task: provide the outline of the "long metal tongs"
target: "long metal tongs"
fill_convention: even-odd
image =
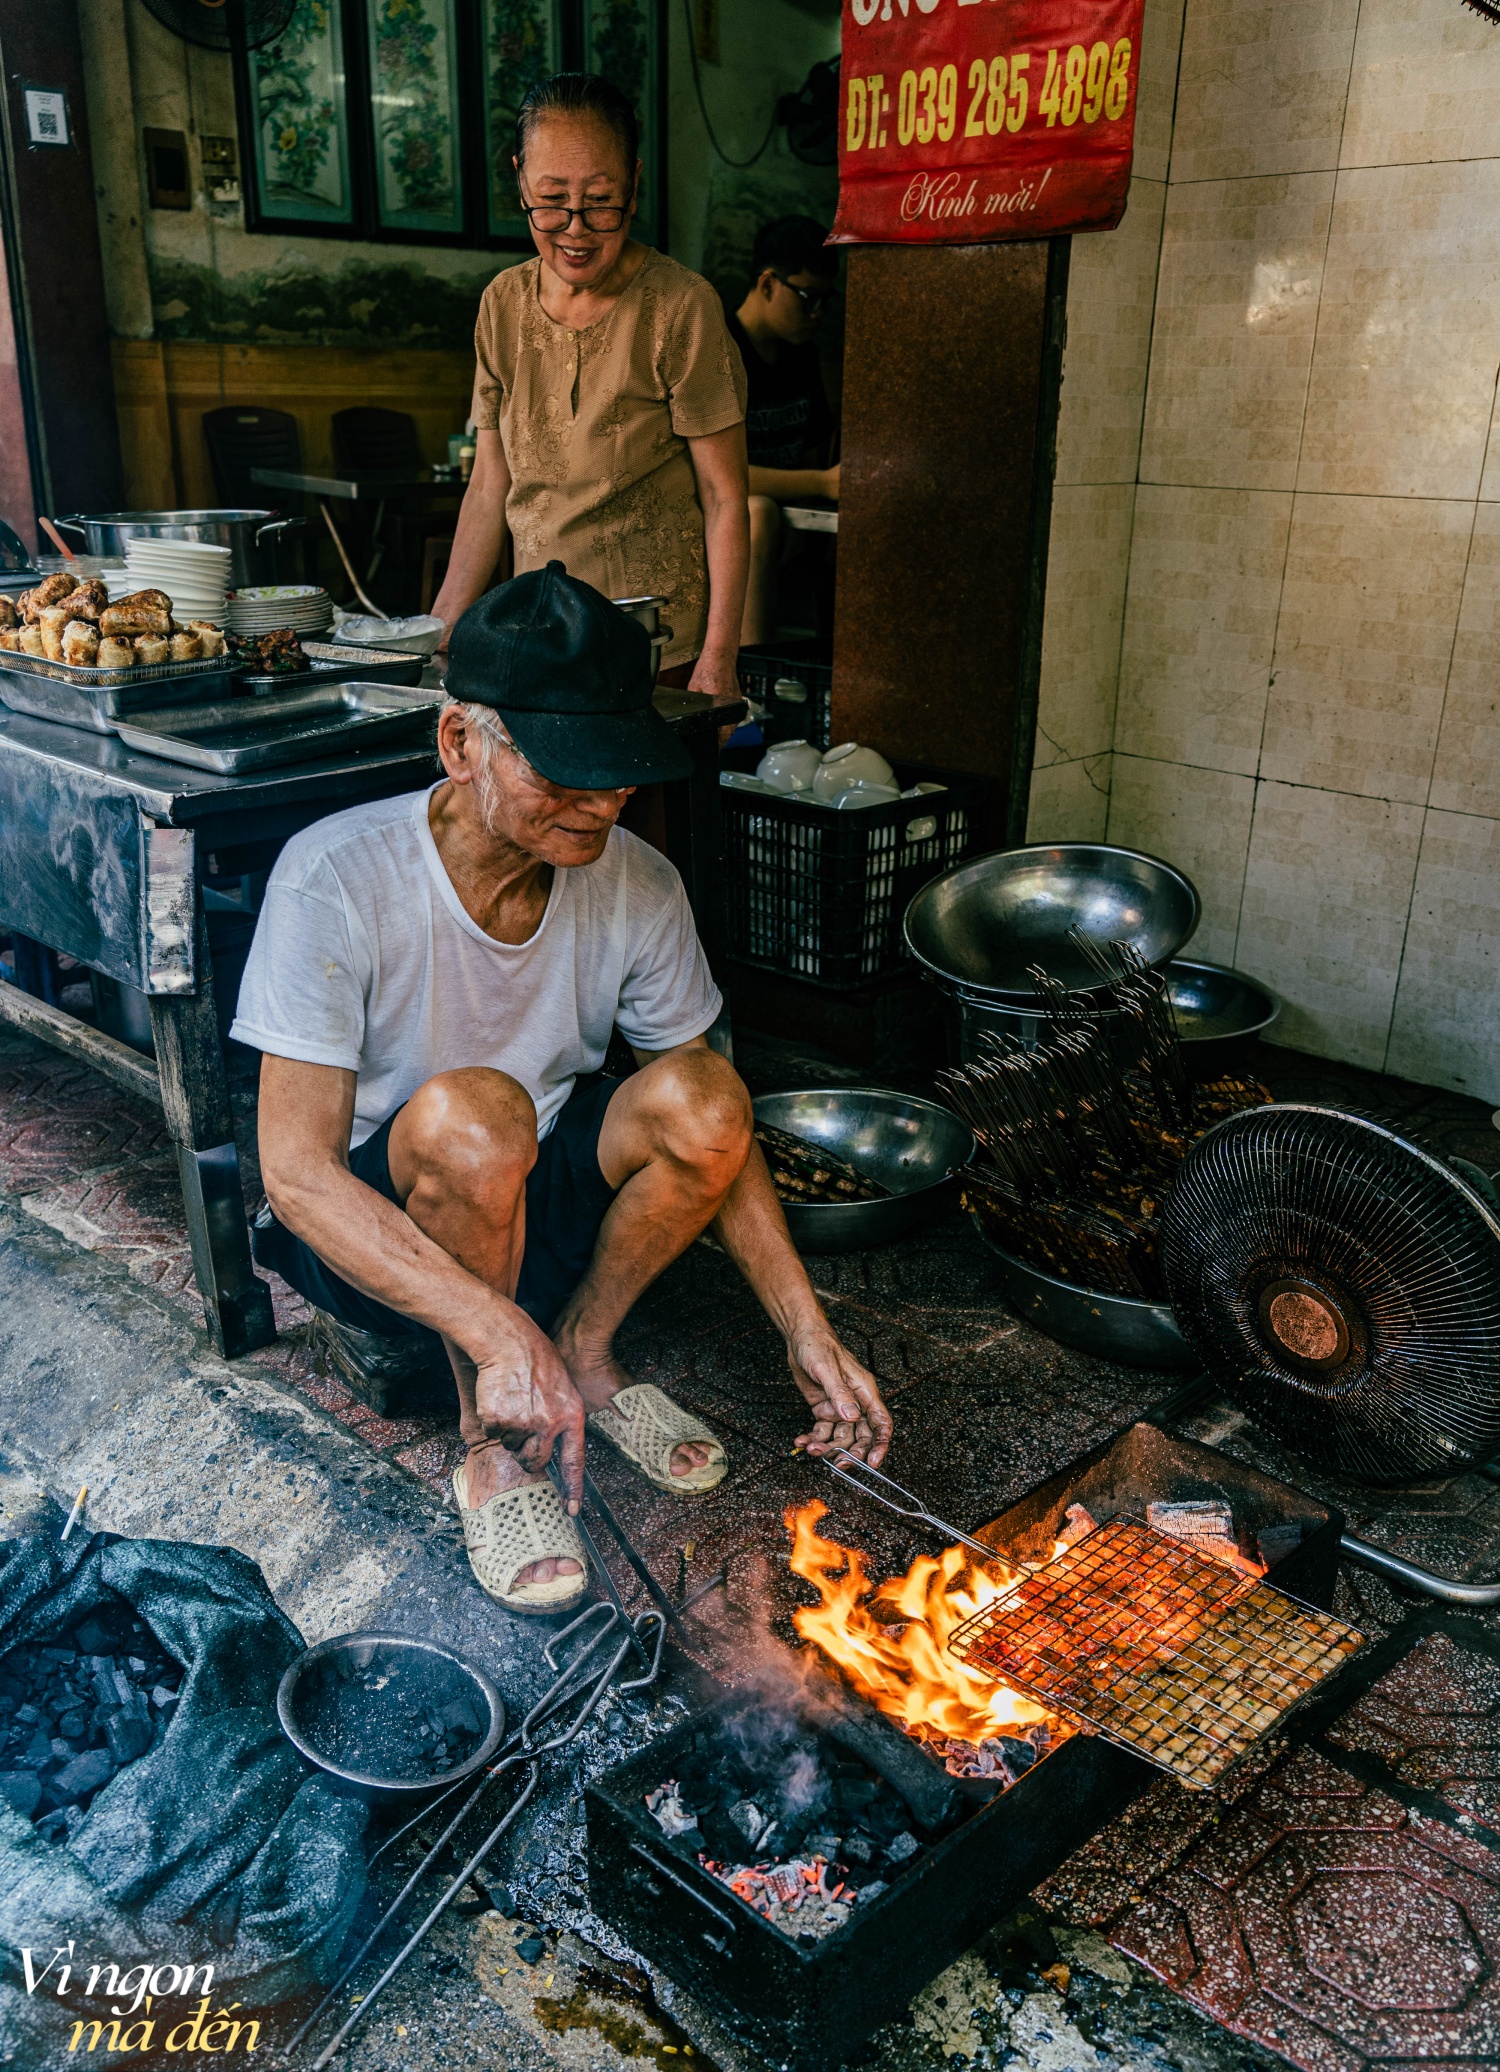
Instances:
[[[991,1546],[951,1525],[928,1510],[915,1495],[849,1451],[839,1448],[837,1460],[828,1454],[818,1456],[828,1470],[857,1491],[895,1514],[925,1524],[948,1539],[965,1545],[989,1562],[1003,1561],[1007,1567],[1014,1565]],[[870,1480],[881,1485],[882,1490],[870,1486]]]
[[[571,1744],[597,1708],[629,1651],[637,1648],[646,1660],[646,1672],[615,1687],[622,1694],[650,1686],[659,1670],[667,1623],[655,1609],[644,1610],[632,1620],[611,1604],[595,1603],[589,1606],[547,1644],[543,1652],[556,1680],[511,1733],[359,1948],[286,2046],[287,2057],[298,2049],[397,1918],[408,1899],[492,1783],[516,1769],[524,1773],[520,1791],[315,2060],[311,2072],[321,2072],[471,1878],[475,1877],[538,1787],[542,1758]],[[457,1785],[390,1837],[370,1860],[372,1866],[404,1837],[464,1789]],[[571,1636],[591,1626],[577,1647],[561,1662],[558,1653]],[[537,1736],[560,1717],[565,1721],[544,1739]]]

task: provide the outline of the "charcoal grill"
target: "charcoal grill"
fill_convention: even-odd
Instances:
[[[899,1873],[876,1899],[857,1905],[847,1925],[809,1947],[793,1941],[708,1871],[689,1848],[668,1838],[645,1807],[645,1795],[682,1767],[696,1735],[721,1733],[743,1699],[727,1698],[597,1780],[586,1791],[591,1905],[636,1949],[780,2067],[809,2072],[840,2063],[1096,1831],[1144,1791],[1159,1773],[1147,1759],[1097,1732],[1063,1738],[1006,1790],[978,1804]],[[1143,1422],[1108,1440],[1033,1490],[971,1537],[1013,1561],[1045,1563],[1070,1505],[1081,1501],[1101,1520],[1160,1501],[1222,1498],[1251,1537],[1277,1530],[1285,1550],[1268,1568],[1278,1583],[1325,1607],[1332,1601],[1342,1520],[1338,1512],[1253,1468]]]

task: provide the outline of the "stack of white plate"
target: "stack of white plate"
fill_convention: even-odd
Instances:
[[[240,588],[228,602],[229,624],[234,633],[251,637],[287,628],[302,636],[317,636],[327,632],[334,623],[334,606],[325,588],[308,585],[270,585]]]
[[[225,598],[231,574],[231,550],[215,544],[153,536],[132,536],[126,540],[126,576],[129,590],[157,588],[171,597],[173,613],[180,623],[199,619],[222,628],[226,614]],[[124,593],[106,581],[111,597]]]

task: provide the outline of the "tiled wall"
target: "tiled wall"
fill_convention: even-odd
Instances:
[[[1112,237],[1075,240],[1032,830],[1039,839],[1100,836],[1166,854],[1189,870],[1205,899],[1195,950],[1264,976],[1285,998],[1280,1041],[1500,1100],[1500,439],[1491,435],[1500,351],[1500,31],[1450,0],[1278,0],[1249,11],[1220,0],[1149,0],[1131,215]]]

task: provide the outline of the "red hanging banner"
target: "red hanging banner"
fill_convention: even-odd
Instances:
[[[844,0],[840,81],[840,196],[832,243],[969,243],[1033,239],[1075,231],[1113,229],[1124,213],[1131,165],[1143,0]]]

